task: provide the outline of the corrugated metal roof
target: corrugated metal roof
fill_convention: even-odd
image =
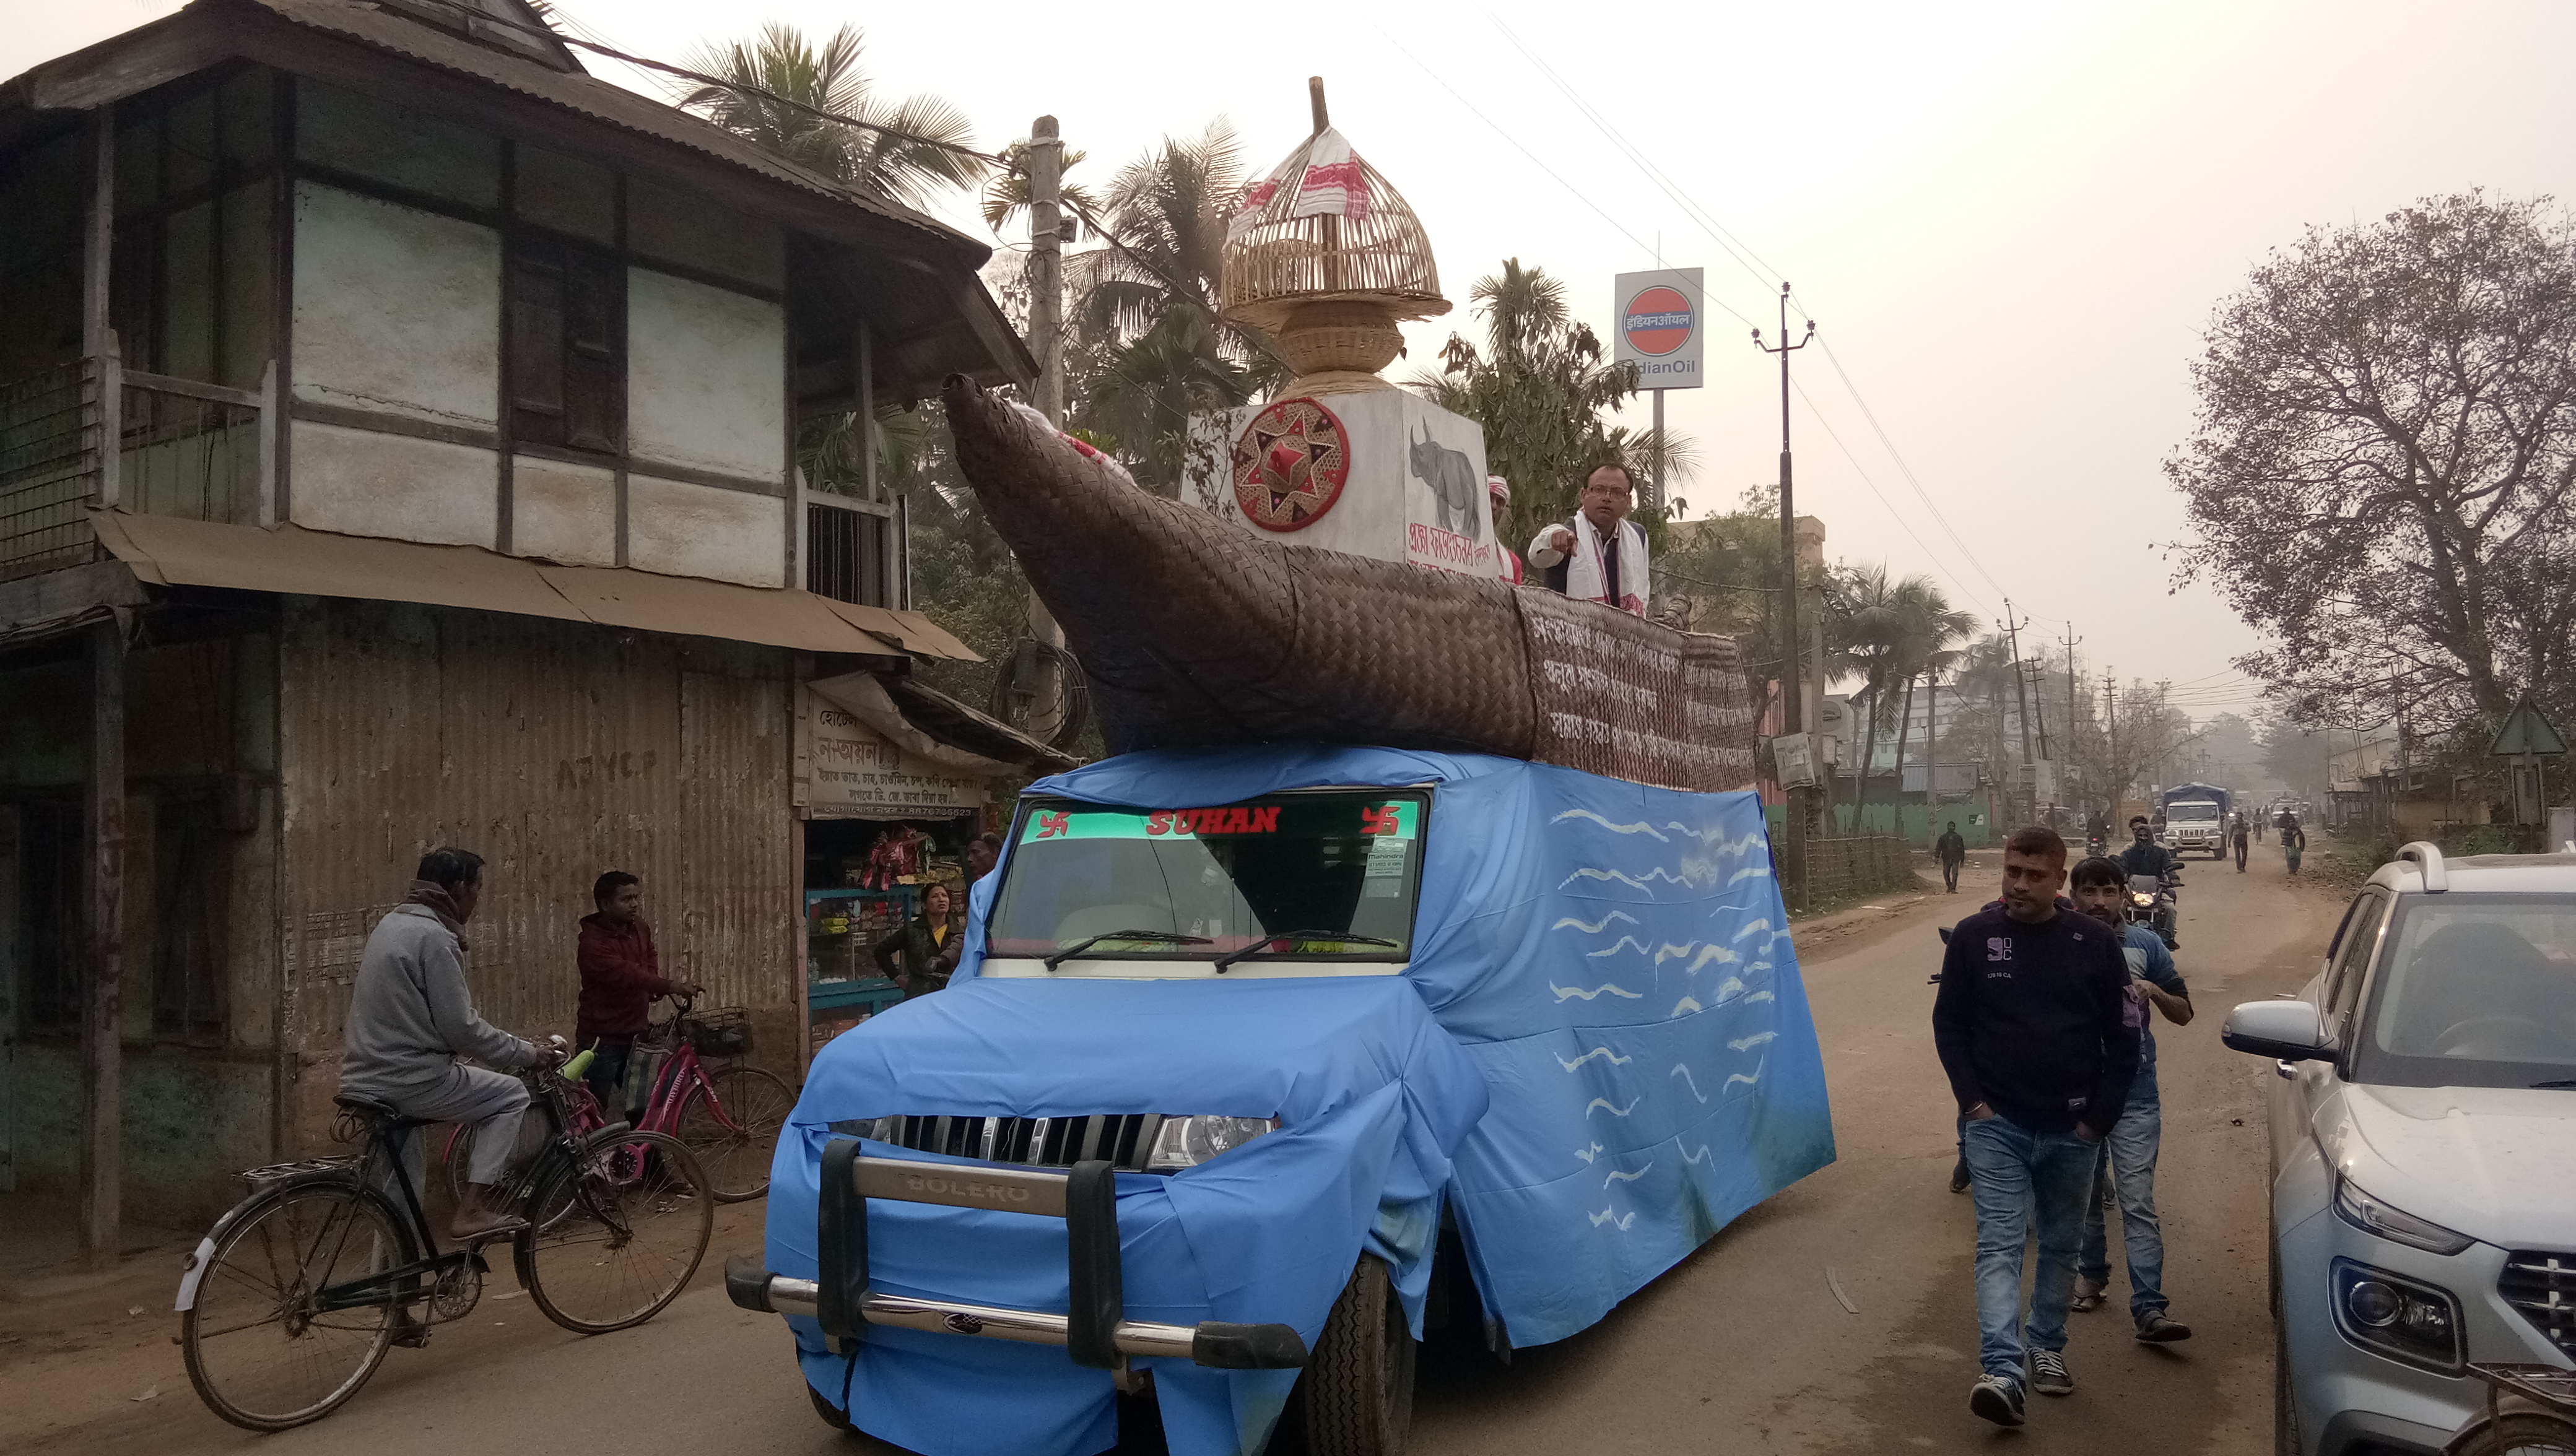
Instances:
[[[300,26],[472,77],[642,135],[683,146],[759,174],[929,233],[978,264],[992,251],[974,239],[923,214],[790,163],[694,115],[587,74],[567,74],[480,45],[359,0],[198,0],[189,7],[250,4]]]

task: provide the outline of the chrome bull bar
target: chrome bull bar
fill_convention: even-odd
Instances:
[[[1125,1379],[1129,1357],[1187,1358],[1204,1367],[1232,1369],[1301,1368],[1309,1357],[1302,1337],[1289,1325],[1207,1321],[1192,1327],[1124,1319],[1113,1165],[1102,1159],[1077,1163],[1068,1171],[866,1157],[857,1138],[835,1138],[824,1150],[818,1214],[818,1277],[812,1281],[772,1274],[750,1259],[737,1257],[726,1265],[726,1287],[730,1301],[747,1310],[814,1317],[834,1354],[851,1354],[868,1324],[1059,1346],[1079,1365],[1112,1370]],[[869,1289],[865,1205],[870,1198],[1056,1217],[1066,1221],[1071,1310],[1062,1314],[889,1294]]]

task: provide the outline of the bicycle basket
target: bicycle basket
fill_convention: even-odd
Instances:
[[[703,1057],[730,1058],[748,1056],[753,1048],[752,1031],[745,1011],[739,1008],[729,1008],[689,1019],[684,1032],[693,1048]]]

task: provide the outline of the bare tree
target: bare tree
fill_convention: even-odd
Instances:
[[[2166,462],[2167,475],[2186,496],[2195,538],[2184,545],[2182,581],[2208,580],[2274,644],[2238,660],[2299,723],[2356,726],[2385,720],[2397,699],[2434,722],[2504,713],[2524,690],[2564,699],[2576,608],[2576,230],[2548,199],[2500,200],[2476,192],[2426,199],[2375,222],[2317,229],[2256,267],[2244,289],[2218,304],[2193,373],[2200,406],[2196,432]]]

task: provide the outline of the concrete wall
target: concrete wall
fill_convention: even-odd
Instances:
[[[520,456],[513,461],[512,553],[572,566],[613,566],[618,564],[616,479],[613,470]]]
[[[783,485],[786,471],[785,320],[779,305],[639,267],[628,272],[629,450],[635,458]]]
[[[431,422],[489,429],[497,428],[500,391],[501,238],[494,229],[309,182],[297,187],[293,354],[295,399],[337,404]]]
[[[489,449],[311,421],[296,421],[291,425],[293,472],[289,515],[295,524],[318,530],[453,545],[495,546],[497,539],[497,452]]]
[[[635,475],[629,477],[628,564],[646,570],[771,587],[794,585],[785,578],[786,500],[732,489]]]

